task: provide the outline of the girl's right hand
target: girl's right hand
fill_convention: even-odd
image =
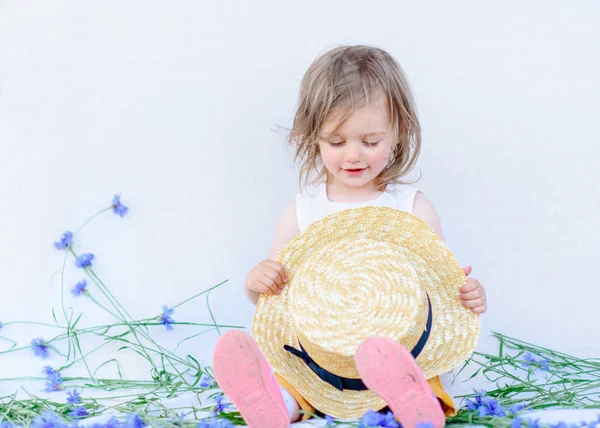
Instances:
[[[270,294],[280,294],[283,289],[289,280],[285,272],[284,266],[278,262],[269,259],[265,259],[252,269],[248,273],[245,279],[246,285],[249,289],[257,293]]]

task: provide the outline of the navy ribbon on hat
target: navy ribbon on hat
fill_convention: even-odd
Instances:
[[[299,341],[300,350],[288,345],[283,346],[285,350],[302,359],[306,365],[324,381],[341,391],[346,390],[352,390],[356,391],[367,390],[367,388],[361,379],[346,378],[334,374],[321,367],[314,361],[303,347]],[[432,309],[430,299],[427,293],[428,305],[428,317],[426,326],[419,340],[411,352],[412,356],[416,359],[423,349],[429,337],[432,323]]]

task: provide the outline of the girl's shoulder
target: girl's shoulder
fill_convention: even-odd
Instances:
[[[415,197],[420,188],[412,184],[407,184],[394,182],[390,183],[386,186],[385,192],[391,196],[395,202],[396,208],[405,211],[412,213],[412,210]]]
[[[325,183],[308,183],[296,193],[295,197],[296,213],[296,217],[300,232],[303,230],[314,220],[315,211],[321,211],[326,208],[323,202],[324,198],[322,193],[325,192]]]

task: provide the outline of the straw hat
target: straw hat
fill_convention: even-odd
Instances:
[[[296,235],[280,252],[277,259],[285,268],[290,281],[280,295],[262,295],[258,301],[252,327],[253,335],[274,370],[293,385],[303,397],[321,412],[339,418],[358,418],[370,409],[378,410],[386,406],[386,402],[362,385],[354,360],[356,349],[366,339],[373,336],[384,336],[396,341],[412,352],[427,379],[452,369],[465,360],[475,348],[480,330],[479,316],[464,308],[458,298],[459,288],[466,283],[466,276],[447,246],[427,224],[409,213],[386,207],[367,206],[334,213],[313,223],[303,232]]]

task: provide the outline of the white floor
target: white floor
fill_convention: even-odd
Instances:
[[[554,424],[562,421],[568,423],[591,422],[600,418],[600,408],[596,409],[560,409],[532,412],[523,414],[523,419],[529,418],[538,419],[542,423]],[[179,408],[192,405],[198,405],[196,396],[193,394],[184,394],[184,395],[164,401],[163,404],[170,408]],[[316,419],[310,421],[291,424],[292,427],[321,427],[325,426],[325,421]],[[61,401],[66,392],[45,393],[41,392],[36,395],[57,401]],[[4,383],[0,383],[0,389],[4,393],[13,392],[20,387],[15,382],[10,385]],[[87,426],[97,422],[102,422],[108,419],[109,415],[105,415],[100,417],[87,419],[83,421],[83,425]],[[451,392],[455,392],[459,391],[455,387],[451,387]],[[212,400],[208,400],[205,405],[210,405]],[[37,382],[36,385],[41,387],[41,382]],[[28,384],[29,388],[34,385]]]
[[[523,419],[529,418],[538,419],[540,423],[555,424],[562,421],[569,424],[573,423],[586,422],[588,423],[597,420],[600,416],[600,408],[596,409],[561,409],[540,411],[523,414]],[[292,424],[291,427],[322,427],[326,425],[323,420],[316,420]]]

